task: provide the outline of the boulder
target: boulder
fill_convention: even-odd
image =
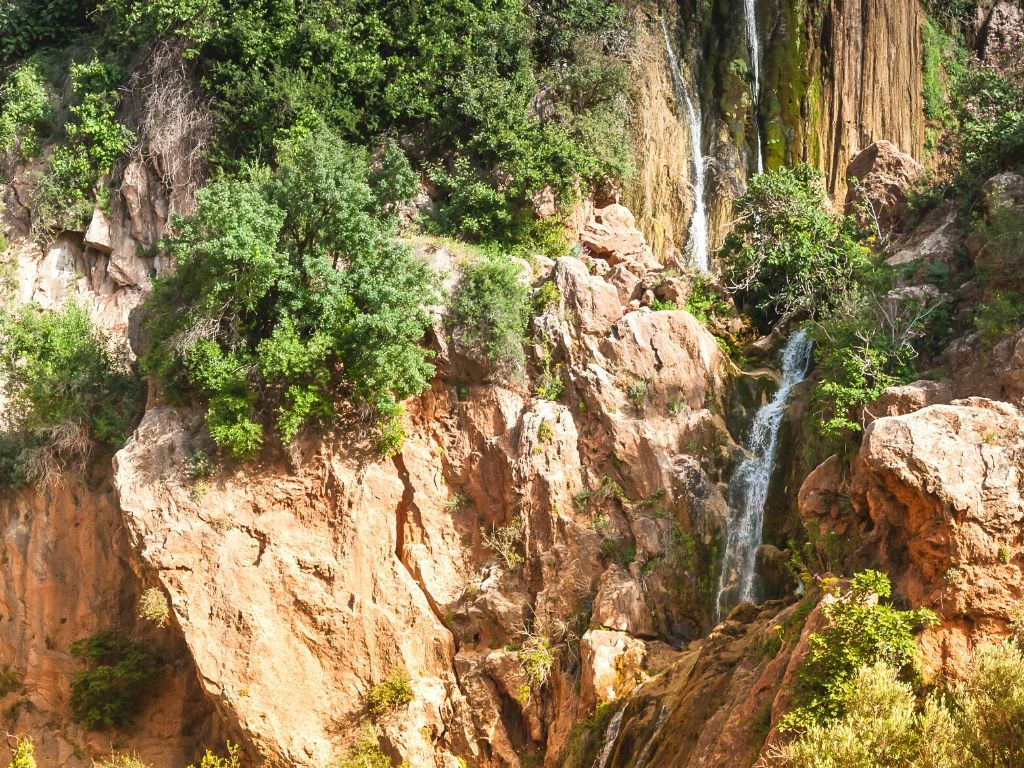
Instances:
[[[93,212],[91,220],[84,236],[84,244],[88,247],[92,248],[103,253],[109,254],[113,249],[113,245],[111,240],[110,225],[103,211],[96,207]]]
[[[635,636],[653,636],[653,627],[651,613],[647,605],[642,586],[634,576],[619,566],[611,566],[602,574],[593,606],[592,623],[598,626],[630,633]]]
[[[845,205],[847,213],[865,219],[862,223],[872,227],[876,224],[884,235],[903,227],[907,217],[907,196],[913,182],[923,172],[923,167],[911,156],[902,152],[889,141],[877,141],[857,154],[848,165],[846,174],[849,185]],[[865,214],[861,208],[866,204],[874,214]]]
[[[867,428],[853,482],[852,503],[858,514],[869,521],[868,545],[880,566],[893,577],[896,590],[909,605],[933,607],[944,621],[932,638],[935,648],[952,647],[938,637],[944,632],[956,634],[968,627],[974,641],[1002,636],[1022,595],[1022,536],[1024,529],[1024,418],[1013,405],[972,397],[945,405],[933,405],[906,415],[878,419]],[[942,666],[945,659],[932,659],[933,666]]]
[[[906,385],[887,388],[867,410],[875,417],[898,416],[910,413],[931,405],[949,403],[953,398],[951,385],[947,382],[920,380]]]
[[[639,272],[643,272],[649,269],[657,269],[659,265],[636,222],[632,212],[623,205],[614,203],[594,211],[580,234],[580,244],[592,254],[607,261],[613,266],[620,263],[626,263]]]
[[[963,237],[963,230],[959,224],[956,209],[951,203],[946,202],[933,209],[913,231],[895,243],[892,255],[886,259],[886,263],[892,267],[919,261],[925,266],[939,262],[954,271],[957,265],[957,249]]]
[[[612,703],[629,692],[646,677],[643,668],[647,650],[644,642],[623,632],[600,629],[593,629],[586,632],[580,642],[581,667],[580,690],[580,711],[589,711],[596,703]]]

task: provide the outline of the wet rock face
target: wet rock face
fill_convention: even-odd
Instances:
[[[855,156],[846,169],[846,176],[848,188],[845,205],[847,214],[856,216],[861,224],[884,235],[901,228],[905,224],[908,213],[907,196],[914,181],[923,172],[923,167],[912,157],[902,152],[890,141],[875,141]]]

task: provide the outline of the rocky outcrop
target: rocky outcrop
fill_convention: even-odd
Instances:
[[[910,605],[930,607],[943,619],[940,626],[927,630],[920,641],[931,669],[954,675],[975,642],[1005,635],[1012,613],[1024,595],[1024,500],[1024,418],[1013,405],[972,397],[877,419],[867,428],[859,455],[848,472],[835,456],[816,469],[806,480],[799,495],[801,516],[820,525],[822,533],[836,534],[860,548],[852,557],[862,565],[871,564],[889,573],[899,595]]]
[[[846,169],[847,192],[845,206],[847,215],[856,216],[862,225],[881,236],[887,235],[905,224],[908,213],[907,196],[913,182],[923,172],[923,167],[910,156],[902,152],[890,141],[876,141],[856,155]]]
[[[159,766],[182,765],[196,757],[200,747],[224,742],[224,731],[200,688],[191,659],[179,636],[171,627],[158,627],[136,619],[136,604],[146,582],[138,574],[147,574],[128,545],[111,479],[98,471],[85,481],[66,476],[62,483],[0,495],[0,545],[5,576],[0,594],[0,655],[5,681],[0,699],[6,732],[33,736],[38,764],[58,768],[77,768],[110,753],[111,735],[88,730],[74,721],[68,703],[71,681],[84,668],[68,651],[72,643],[102,630],[112,630],[144,642],[155,654],[162,670],[153,694],[128,731],[117,736],[120,746]]]

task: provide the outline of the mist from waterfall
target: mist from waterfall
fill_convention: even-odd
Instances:
[[[718,582],[718,592],[714,609],[714,619],[717,624],[725,612],[723,603],[730,590],[735,587],[735,600],[730,603],[756,602],[759,598],[756,581],[756,553],[762,542],[764,511],[775,462],[779,434],[786,408],[786,401],[793,387],[803,381],[810,365],[813,342],[807,331],[801,329],[791,335],[782,349],[780,362],[781,382],[772,399],[758,410],[751,424],[745,445],[749,455],[738,467],[730,482],[728,500],[734,514],[729,523]]]
[[[749,51],[752,66],[753,82],[752,96],[753,100],[754,122],[756,140],[757,172],[762,174],[764,169],[759,108],[760,90],[760,43],[757,25],[756,0],[745,0],[745,17]]]
[[[709,271],[708,222],[705,198],[706,176],[706,166],[702,146],[702,122],[700,113],[686,87],[664,18],[660,18],[677,106],[684,105],[686,113],[685,118],[688,125],[694,171],[692,188],[694,201],[694,210],[691,220],[688,237],[688,249],[693,262],[700,270]]]

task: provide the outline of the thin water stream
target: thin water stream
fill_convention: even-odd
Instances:
[[[694,98],[690,95],[674,50],[665,20],[661,17],[660,22],[663,33],[671,74],[676,102],[685,108],[685,119],[688,126],[694,171],[693,184],[694,211],[691,219],[688,240],[688,246],[694,265],[707,272],[709,268],[708,235],[708,222],[705,197],[706,181],[706,166],[703,150],[702,124],[701,115]]]
[[[759,109],[760,87],[760,62],[761,56],[759,35],[757,25],[756,0],[745,0],[745,17],[749,51],[752,66],[753,82],[752,96],[756,139],[757,173],[763,173],[763,153]]]
[[[794,387],[805,379],[810,364],[813,342],[806,330],[798,330],[789,337],[782,350],[780,363],[781,383],[772,400],[757,410],[744,445],[750,454],[736,470],[730,482],[728,500],[734,515],[729,523],[718,582],[718,591],[714,612],[716,624],[731,606],[745,601],[754,602],[759,599],[756,578],[756,555],[762,539],[765,506],[777,452],[779,433],[785,413],[787,398]]]

